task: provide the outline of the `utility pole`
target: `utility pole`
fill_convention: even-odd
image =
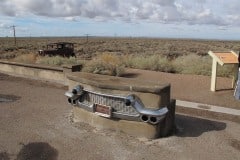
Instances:
[[[85,34],[86,36],[86,42],[88,43],[89,34]]]
[[[14,25],[9,27],[13,29],[14,39],[14,43],[16,47],[17,42],[16,41],[16,34],[15,27],[17,26]]]

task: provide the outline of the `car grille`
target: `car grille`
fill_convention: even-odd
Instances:
[[[82,103],[88,106],[90,106],[94,104],[99,104],[107,106],[111,106],[113,110],[111,111],[114,113],[131,116],[138,116],[139,114],[136,110],[136,109],[131,106],[127,106],[125,103],[125,99],[124,97],[120,97],[103,94],[96,93],[88,91],[85,91],[85,92],[82,97],[81,95],[80,103]]]

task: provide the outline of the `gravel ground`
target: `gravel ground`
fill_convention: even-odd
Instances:
[[[11,160],[15,159],[20,160],[34,159],[59,160],[72,160],[85,159],[110,160],[114,159],[119,160],[170,159],[186,160],[191,159],[203,159],[214,160],[239,159],[240,155],[240,127],[237,123],[226,121],[218,121],[211,119],[205,119],[183,115],[176,115],[177,130],[175,135],[165,138],[153,140],[149,140],[144,138],[137,138],[121,133],[108,130],[99,130],[84,123],[72,123],[71,118],[71,106],[67,104],[67,101],[64,95],[66,88],[48,83],[12,77],[0,74],[0,160]]]

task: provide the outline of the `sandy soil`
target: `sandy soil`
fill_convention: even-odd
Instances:
[[[21,160],[31,158],[53,160],[57,159],[62,160],[92,159],[103,160],[109,159],[124,160],[130,159],[134,160],[145,159],[151,160],[158,159],[207,159],[211,160],[232,159],[238,159],[240,156],[240,128],[239,124],[227,121],[219,121],[181,115],[176,115],[177,133],[171,137],[154,140],[148,140],[144,138],[136,138],[125,134],[107,130],[99,130],[83,123],[73,124],[71,121],[71,107],[64,96],[65,89],[60,86],[53,86],[52,84],[12,77],[0,74],[0,160],[10,160],[14,159]]]

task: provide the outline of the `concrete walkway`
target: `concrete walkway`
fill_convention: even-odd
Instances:
[[[240,110],[228,108],[212,105],[204,104],[200,103],[188,102],[189,101],[176,100],[176,105],[178,106],[182,106],[188,108],[203,110],[207,110],[211,112],[223,113],[227,114],[240,116]]]
[[[143,70],[132,69],[128,69],[127,73],[129,74],[128,78],[132,78],[140,80],[152,81],[164,83],[171,83],[171,98],[181,100],[192,102],[196,102],[205,104],[209,104],[217,106],[222,106],[228,108],[236,109],[240,109],[240,101],[236,100],[233,95],[235,91],[231,88],[232,80],[231,78],[227,78],[217,77],[217,92],[210,92],[210,85],[211,77],[209,76],[194,75],[174,74],[159,72]]]
[[[236,109],[229,108],[213,105],[192,102],[180,100],[176,100],[176,111],[180,113],[184,113],[194,115],[210,118],[225,120],[229,120],[240,123],[240,110]]]

